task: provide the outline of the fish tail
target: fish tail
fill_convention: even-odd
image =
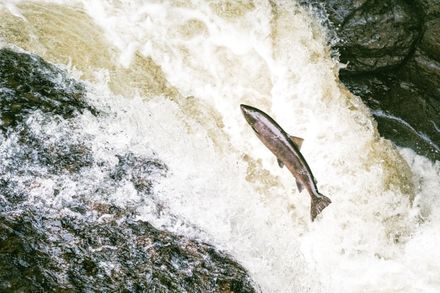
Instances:
[[[327,207],[331,202],[331,200],[327,197],[319,193],[318,192],[318,196],[314,195],[310,198],[312,199],[311,204],[311,219],[313,222],[317,215],[321,213],[323,209]]]

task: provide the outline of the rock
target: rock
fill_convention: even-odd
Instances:
[[[60,115],[65,118],[71,117],[76,113],[86,110],[96,114],[94,109],[86,104],[84,97],[85,92],[82,84],[68,77],[64,71],[46,62],[38,56],[25,53],[20,53],[7,48],[1,48],[0,53],[0,119],[1,123],[0,127],[4,132],[11,126],[15,126],[21,122],[29,112],[38,109],[44,112],[50,112]]]
[[[339,50],[341,62],[349,64],[345,70],[348,73],[370,72],[392,68],[400,65],[411,51],[420,33],[420,18],[416,10],[404,0],[392,0],[388,1],[370,0],[350,1],[346,0],[314,1],[307,0],[301,2],[321,7],[327,14],[332,24],[329,28],[335,30],[340,42],[336,43],[335,48]]]
[[[430,57],[422,51],[418,49],[414,54],[409,60],[405,67],[401,69],[402,75],[401,73],[402,78],[413,82],[419,85],[427,94],[431,94],[439,100],[440,100],[440,62],[437,61]]]
[[[405,1],[366,1],[363,5],[353,11],[341,24],[338,35],[343,41],[342,46],[337,46],[341,54],[341,61],[348,64],[346,70],[350,72],[367,72],[394,67],[401,64],[407,56],[412,48],[418,36],[419,19],[418,16]]]
[[[381,135],[393,141],[400,146],[412,148],[417,152],[434,160],[440,160],[440,147],[439,116],[440,102],[431,96],[429,96],[416,85],[412,83],[401,81],[401,77],[390,74],[369,74],[371,75],[354,76],[344,77],[343,81],[354,94],[361,96],[372,111],[373,115],[378,123],[378,128]]]
[[[414,82],[430,94],[440,100],[440,86],[439,88],[440,80],[440,17],[429,21],[424,24],[425,31],[419,45],[412,56],[408,60],[407,64],[400,70],[402,77],[413,82]]]
[[[350,1],[346,0],[302,0],[301,3],[312,6],[317,15],[328,15],[328,21],[322,21],[330,31],[329,35],[338,37],[339,42],[330,42],[339,53],[341,62],[348,63],[347,68],[340,71],[340,78],[343,83],[369,105],[377,121],[381,135],[392,140],[399,146],[411,147],[416,151],[434,160],[439,160],[440,132],[440,59],[440,0],[420,0],[416,1],[394,0],[389,1],[367,0]]]
[[[29,209],[25,212],[12,214],[0,215],[0,248],[2,252],[0,259],[0,291],[5,292],[173,292],[256,292],[255,286],[244,269],[227,255],[204,243],[156,229],[146,222],[136,221],[129,217],[117,220],[113,219],[104,222],[94,221],[67,216],[60,217],[49,216],[39,211]]]
[[[434,59],[438,62],[440,62],[440,18],[435,19],[425,23],[425,31],[422,39],[420,45],[420,49],[424,52],[430,57]],[[439,5],[440,7],[440,2]]]
[[[417,0],[419,1],[414,1],[414,4],[418,5],[417,4],[421,6],[425,17],[425,21],[428,21],[436,17],[440,16],[440,0]]]

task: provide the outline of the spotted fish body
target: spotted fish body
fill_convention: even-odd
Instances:
[[[316,185],[316,181],[311,170],[299,149],[302,139],[294,137],[290,137],[272,118],[262,111],[253,107],[245,105],[240,105],[243,115],[255,132],[257,136],[270,151],[277,157],[280,167],[285,165],[292,174],[296,180],[297,186],[300,192],[305,188],[311,196],[311,219],[314,220],[321,211],[331,203],[330,199],[319,192]]]

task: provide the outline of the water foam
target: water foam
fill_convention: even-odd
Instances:
[[[116,113],[99,126],[83,117],[84,132],[95,138],[94,146],[110,145],[116,149],[127,149],[145,154],[155,152],[169,167],[171,175],[160,181],[157,193],[164,205],[181,221],[153,217],[148,205],[139,206],[140,217],[173,231],[205,239],[227,250],[246,267],[265,292],[435,292],[440,286],[435,276],[440,273],[439,258],[435,245],[439,240],[439,204],[440,167],[408,150],[400,150],[404,161],[392,145],[379,137],[368,109],[339,84],[337,76],[339,65],[331,58],[322,33],[312,19],[297,6],[289,2],[179,1],[151,2],[83,1],[84,10],[101,28],[110,46],[114,46],[119,52],[112,62],[129,68],[138,53],[151,58],[158,66],[175,94],[147,95],[143,93],[117,96],[108,89],[108,80],[100,72],[90,86],[92,100]],[[275,158],[255,137],[239,112],[239,103],[247,103],[258,107],[271,114],[288,132],[305,138],[303,152],[317,178],[320,191],[330,197],[333,201],[316,223],[310,223],[308,194],[298,194],[290,174],[277,166]],[[110,199],[125,206],[135,194],[129,187],[114,192]],[[95,156],[108,156],[104,147],[95,151]],[[197,229],[190,229],[181,222],[191,222]],[[411,207],[411,196],[414,191],[416,196]]]

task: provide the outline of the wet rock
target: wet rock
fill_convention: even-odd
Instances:
[[[167,166],[158,160],[152,159],[147,161],[131,153],[129,153],[122,156],[118,156],[118,163],[114,171],[110,172],[110,176],[114,181],[119,181],[127,178],[132,181],[136,190],[149,193],[153,190],[151,190],[153,183],[147,178],[154,173],[159,173],[164,176],[168,170]]]
[[[412,48],[418,36],[419,21],[418,16],[405,1],[366,1],[363,5],[352,12],[341,24],[339,32],[339,36],[343,40],[343,45],[338,47],[341,54],[341,61],[348,64],[346,71],[353,72],[366,72],[393,67],[402,63]]]
[[[440,102],[432,96],[427,95],[416,85],[412,83],[403,81],[397,76],[389,74],[373,74],[369,76],[357,76],[345,77],[344,80],[351,92],[362,97],[364,101],[370,108],[374,116],[378,123],[378,128],[381,135],[393,141],[398,145],[412,148],[417,152],[434,160],[440,160],[440,124],[439,116]]]
[[[440,101],[440,62],[437,61],[429,56],[421,50],[417,49],[413,56],[409,60],[405,67],[401,69],[401,76],[403,79],[411,81],[415,83],[427,94],[433,95]],[[440,39],[439,44],[440,46]]]
[[[0,281],[0,291],[7,292],[163,292],[253,292],[257,291],[245,270],[228,256],[209,245],[164,231],[156,229],[148,223],[134,220],[128,217],[118,221],[112,219],[102,223],[67,216],[59,217],[47,217],[36,211],[29,210],[19,214],[0,215]]]
[[[414,1],[414,4],[419,5],[421,6],[425,17],[425,21],[428,21],[439,16],[440,16],[440,0],[417,0],[419,1]]]
[[[32,124],[65,124],[66,119],[72,118],[86,110],[96,115],[97,111],[86,102],[85,95],[85,87],[79,82],[69,77],[67,73],[53,65],[46,62],[38,56],[22,52],[18,52],[8,48],[1,48],[0,53],[0,126],[1,132],[11,139],[16,145],[15,151],[10,152],[11,156],[7,158],[9,163],[2,161],[5,171],[12,171],[7,167],[19,164],[41,165],[51,168],[50,172],[54,173],[67,172],[78,172],[82,167],[90,166],[93,162],[90,143],[80,142],[73,137],[66,135],[53,135],[49,137],[41,130],[33,129]],[[51,115],[45,117],[45,113]]]
[[[33,132],[27,127],[19,126],[18,129],[16,152],[9,158],[12,165],[17,164],[41,165],[46,167],[51,174],[59,174],[65,172],[73,173],[78,172],[83,168],[92,166],[94,160],[92,154],[90,143],[76,140],[75,138],[63,136],[55,139],[47,139],[48,136]]]
[[[2,48],[0,51],[0,118],[2,131],[6,131],[8,127],[15,126],[25,119],[26,115],[30,112],[38,109],[44,112],[49,112],[60,115],[65,118],[73,117],[75,113],[81,112],[86,109],[94,113],[97,112],[85,102],[84,97],[85,91],[82,84],[68,77],[66,73],[58,68],[46,62],[41,58],[35,55],[24,53],[20,53],[7,48]]]
[[[425,31],[422,39],[420,45],[420,49],[424,52],[429,56],[439,62],[440,62],[440,17],[432,20],[425,23]],[[440,8],[440,1],[439,6]]]
[[[420,33],[420,18],[416,10],[404,0],[392,0],[388,1],[370,0],[353,1],[343,0],[332,0],[330,1],[301,1],[304,3],[319,4],[321,8],[325,10],[332,24],[331,28],[335,30],[341,41],[334,46],[339,50],[341,62],[349,64],[345,70],[349,73],[369,72],[378,70],[382,70],[398,66],[403,62],[412,49]]]
[[[392,140],[400,146],[410,147],[419,153],[435,160],[439,160],[440,144],[440,90],[439,86],[440,82],[440,4],[439,0],[419,0],[415,1],[397,0],[388,1],[368,0],[351,1],[341,0],[302,0],[301,3],[312,6],[317,15],[327,15],[329,20],[323,22],[331,32],[330,36],[336,36],[339,41],[331,43],[340,55],[340,60],[349,65],[339,73],[341,81],[370,106],[377,121],[381,135]]]

